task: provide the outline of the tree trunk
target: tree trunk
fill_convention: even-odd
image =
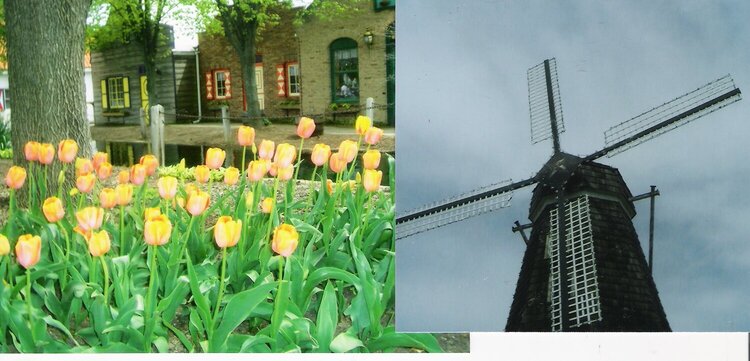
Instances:
[[[255,127],[263,125],[260,118],[261,114],[257,91],[257,82],[255,70],[255,48],[251,41],[241,52],[237,49],[238,51],[243,78],[244,94],[247,107],[246,116],[251,117],[250,124]]]
[[[56,147],[61,139],[74,139],[79,145],[79,157],[91,156],[90,133],[86,113],[83,64],[84,50],[85,23],[91,0],[4,0],[7,31],[7,55],[9,66],[9,86],[13,103],[12,128],[11,132],[15,164],[28,168],[23,151],[25,143],[30,140],[51,143]],[[55,190],[57,173],[54,166],[48,181]],[[59,161],[53,163],[59,171]]]

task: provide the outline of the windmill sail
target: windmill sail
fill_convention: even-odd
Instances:
[[[529,69],[527,73],[528,87],[529,92],[528,95],[531,130],[531,140],[533,144],[552,138],[556,145],[556,151],[559,151],[558,135],[565,131],[564,126],[559,86],[557,72],[556,61],[553,57]]]

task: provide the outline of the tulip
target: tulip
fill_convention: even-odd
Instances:
[[[255,132],[254,128],[246,126],[240,126],[238,130],[238,144],[243,147],[250,146],[254,143],[255,136]]]
[[[105,209],[110,209],[114,208],[117,204],[117,194],[115,190],[111,188],[103,188],[99,195],[100,203],[101,207]]]
[[[117,180],[119,184],[125,184],[129,183],[130,179],[130,174],[127,170],[123,170],[118,173]]]
[[[349,140],[345,140],[340,143],[338,152],[342,154],[347,164],[353,161],[357,155],[358,151],[358,146],[356,142]]]
[[[326,189],[329,194],[332,194],[333,192],[333,184],[334,184],[332,180],[328,179],[326,179]]]
[[[25,144],[24,148],[24,152],[26,160],[30,162],[38,161],[39,157],[39,155],[38,148],[40,144],[34,141],[29,141]]]
[[[250,161],[247,172],[247,176],[249,180],[254,182],[260,180],[264,177],[268,170],[266,162],[261,161]]]
[[[376,145],[381,139],[383,135],[383,130],[379,128],[375,127],[371,127],[365,132],[364,136],[365,142],[370,145]]]
[[[20,236],[15,246],[15,252],[18,263],[28,270],[35,265],[39,261],[41,254],[41,240],[40,236],[33,236],[29,233],[24,235]]]
[[[61,162],[68,164],[73,162],[76,158],[78,150],[78,145],[75,140],[67,139],[61,141],[58,145],[58,157]]]
[[[88,159],[80,158],[76,158],[75,168],[76,170],[76,176],[79,176],[88,174],[93,172],[94,170],[92,162]]]
[[[104,180],[110,177],[112,173],[112,165],[108,162],[102,162],[96,170],[97,175],[100,180]]]
[[[381,155],[378,150],[368,150],[363,156],[363,165],[365,169],[377,169],[380,163]]]
[[[10,244],[8,238],[4,235],[0,234],[0,257],[7,255],[10,253]]]
[[[242,220],[234,220],[228,216],[221,216],[217,221],[214,228],[214,236],[216,243],[219,248],[227,248],[236,245],[240,237],[242,229]]]
[[[270,160],[273,158],[274,152],[275,144],[273,141],[267,140],[263,140],[260,144],[258,151],[258,157],[261,159]]]
[[[192,193],[200,190],[196,185],[191,183],[184,186],[184,190],[186,195],[188,196]]]
[[[139,163],[144,166],[145,166],[146,171],[146,175],[149,176],[153,175],[158,167],[159,167],[159,162],[157,158],[153,155],[152,154],[148,154],[143,156],[142,156]]]
[[[150,208],[146,208],[144,212],[144,220],[147,221],[154,218],[155,217],[162,215],[159,207],[152,207]]]
[[[227,167],[229,168],[225,169],[224,176],[224,183],[230,186],[231,186],[235,185],[238,181],[240,173],[238,168],[232,167]]]
[[[74,232],[79,234],[80,235],[88,242],[93,232],[94,231],[87,231],[83,230],[80,226],[75,226],[73,229]]]
[[[90,232],[96,230],[100,228],[102,224],[104,212],[102,208],[96,207],[87,207],[83,209],[76,212],[76,218],[78,222],[78,226],[85,232]]]
[[[266,197],[261,203],[261,209],[262,213],[269,214],[273,210],[274,204],[274,199],[270,197]]]
[[[368,129],[372,126],[372,122],[370,118],[369,117],[360,115],[356,119],[355,125],[356,133],[361,136],[365,134]]]
[[[191,215],[197,216],[203,213],[208,207],[210,201],[210,197],[208,193],[199,190],[189,193],[186,204],[186,208]]]
[[[158,215],[146,221],[144,225],[144,240],[148,245],[159,246],[166,244],[171,236],[172,225],[168,217],[164,215]]]
[[[275,228],[273,235],[272,246],[273,251],[285,257],[289,257],[295,250],[298,244],[299,236],[294,226],[287,224],[282,224]]]
[[[304,139],[310,138],[316,127],[314,120],[310,118],[306,117],[302,117],[299,122],[297,129],[297,135]]]
[[[115,188],[116,197],[116,201],[117,205],[121,206],[125,206],[131,202],[133,193],[133,189],[132,185],[128,184],[118,184]]]
[[[76,188],[82,193],[90,193],[93,188],[96,180],[96,176],[91,173],[77,177],[76,182]]]
[[[377,171],[370,169],[365,169],[364,173],[363,182],[364,189],[368,192],[374,192],[379,190],[380,185],[382,178],[382,171]]]
[[[26,170],[18,166],[13,166],[9,168],[9,169],[7,174],[5,178],[5,182],[8,187],[12,189],[17,190],[21,188],[24,184],[26,177]]]
[[[94,169],[98,171],[99,167],[104,163],[108,163],[108,154],[104,152],[96,152],[92,158],[92,162]]]
[[[272,163],[268,169],[268,174],[273,177],[276,177],[278,169],[278,164],[274,163]]]
[[[291,179],[294,173],[294,166],[290,165],[286,167],[278,167],[277,170],[277,178],[281,181],[287,181]]]
[[[110,249],[111,243],[109,235],[107,231],[101,230],[103,231],[92,233],[88,241],[88,245],[90,254],[94,257],[98,257],[103,255],[107,253]]]
[[[171,199],[175,197],[177,191],[178,181],[175,177],[169,176],[160,177],[157,183],[158,192],[162,198],[167,200]]]
[[[346,168],[346,164],[347,164],[346,160],[342,154],[338,152],[331,154],[329,161],[329,166],[331,170],[335,173],[340,173]]]
[[[200,183],[204,184],[208,182],[210,178],[210,168],[204,165],[200,165],[195,167],[194,172],[194,176],[196,181]]]
[[[54,223],[62,219],[65,214],[64,206],[62,202],[59,198],[55,197],[48,197],[44,202],[42,207],[43,213],[48,222]]]
[[[38,161],[42,164],[47,165],[51,164],[54,159],[55,149],[53,145],[48,143],[42,143],[44,144],[39,144],[38,148]]]
[[[131,183],[138,186],[144,184],[145,180],[147,176],[147,167],[142,164],[136,164],[131,167],[130,172],[130,179]]]
[[[312,152],[311,157],[311,161],[317,166],[321,166],[325,164],[331,154],[330,146],[320,143],[314,146]]]
[[[291,165],[295,159],[296,155],[296,150],[294,146],[290,144],[286,143],[282,143],[277,146],[274,158],[274,162],[278,164],[279,167],[287,167]]]
[[[177,204],[180,208],[184,208],[185,204],[185,198],[181,196],[177,196],[175,199]]]
[[[251,209],[252,205],[253,207],[254,196],[253,192],[247,192],[245,196],[245,203],[246,209]]]
[[[205,161],[206,166],[211,169],[216,169],[220,168],[223,164],[226,156],[226,152],[219,148],[209,148],[207,151]]]

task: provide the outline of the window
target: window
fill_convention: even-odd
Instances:
[[[216,98],[222,99],[221,98],[226,98],[226,73],[222,71],[218,71],[213,74],[215,74],[216,84]]]
[[[357,102],[359,99],[359,84],[358,67],[357,42],[349,38],[340,38],[331,43],[330,47],[332,86],[332,94],[333,102]]]
[[[221,99],[227,99],[231,98],[231,79],[229,69],[214,69],[205,73],[206,81],[206,94],[208,100]]]
[[[10,109],[10,99],[9,90],[7,89],[0,89],[0,111],[4,111],[6,109]]]
[[[129,92],[128,77],[123,77],[120,76],[116,77],[111,77],[101,80],[101,91],[102,109],[122,109],[130,107],[130,99]]]
[[[288,96],[300,96],[300,82],[299,63],[288,63],[287,66],[288,90]]]

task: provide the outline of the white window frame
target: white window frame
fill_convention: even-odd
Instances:
[[[107,91],[108,109],[125,109],[125,94],[124,83],[123,79],[126,77],[111,77],[107,78]]]
[[[226,94],[226,74],[229,72],[221,68],[221,70],[216,70],[213,72],[215,99],[227,99],[228,97]],[[219,78],[219,74],[221,74],[223,79],[220,82]]]
[[[287,70],[286,68],[287,76],[287,92],[288,96],[295,96],[299,97],[301,92],[300,71],[299,67],[299,63],[296,62],[287,64]],[[293,75],[292,69],[294,69],[294,73]],[[292,90],[296,88],[296,92]]]

